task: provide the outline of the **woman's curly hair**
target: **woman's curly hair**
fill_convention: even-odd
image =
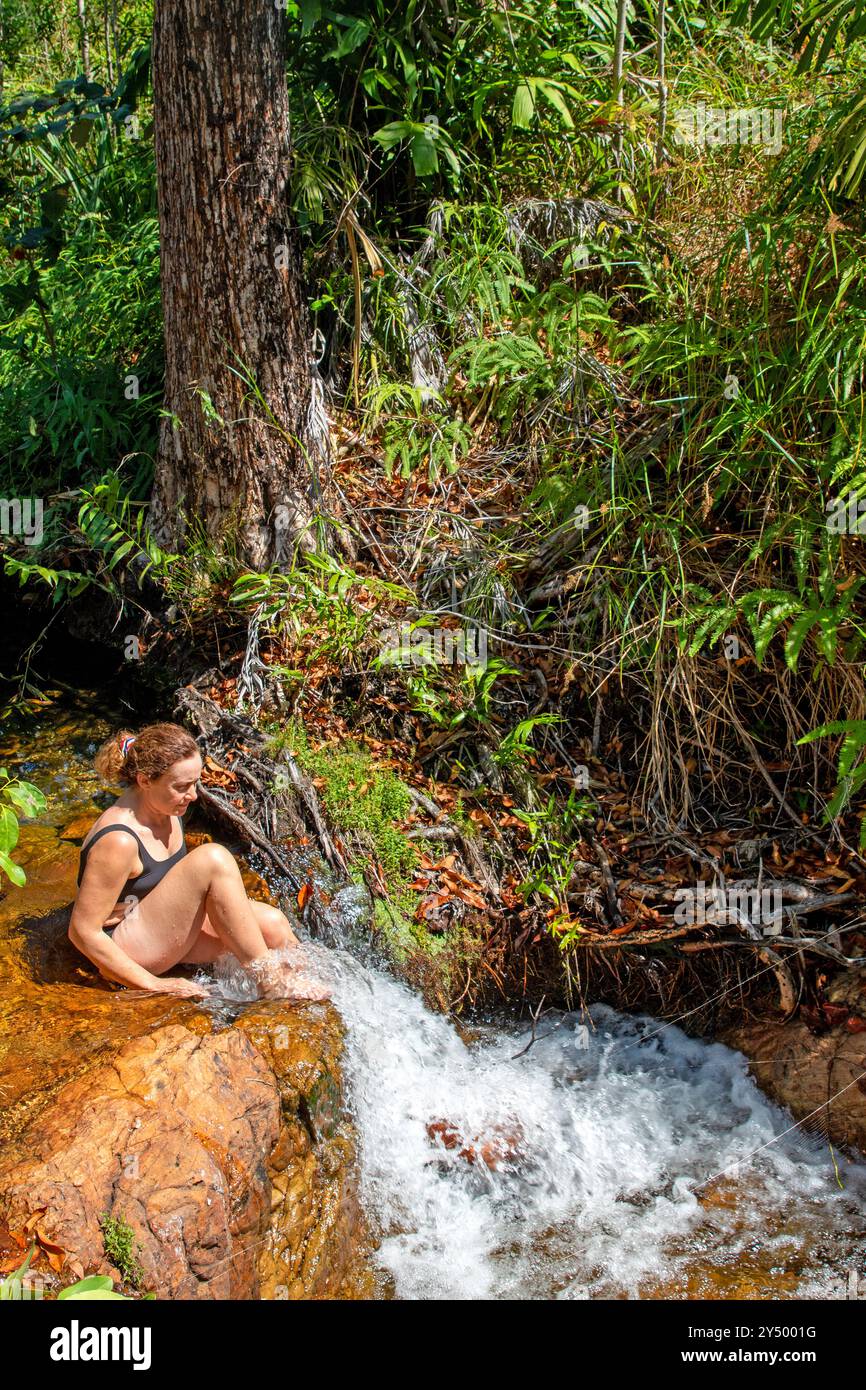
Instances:
[[[94,760],[95,769],[103,780],[111,784],[135,785],[137,774],[141,773],[151,779],[159,778],[174,763],[200,753],[197,743],[190,733],[179,725],[165,722],[148,725],[134,736],[129,730],[121,730],[101,746]],[[135,740],[127,744],[125,756],[123,750],[125,740]]]

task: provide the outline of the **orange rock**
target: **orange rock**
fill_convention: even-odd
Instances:
[[[90,812],[77,816],[66,825],[60,832],[58,837],[61,841],[70,840],[80,843],[86,837],[100,813],[99,808],[94,806]]]
[[[857,1084],[866,1067],[866,1047],[862,1036],[838,1025],[816,1037],[805,1022],[797,1018],[783,1024],[768,1020],[756,1020],[730,1027],[717,1034],[717,1040],[745,1054],[750,1063],[750,1072],[761,1089],[780,1104],[790,1109],[797,1120],[812,1116],[810,1123],[835,1144],[855,1147],[866,1154],[866,1097]]]

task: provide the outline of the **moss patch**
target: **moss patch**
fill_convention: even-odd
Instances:
[[[122,1216],[114,1217],[105,1212],[100,1220],[104,1248],[107,1258],[120,1272],[125,1282],[135,1288],[139,1287],[143,1274],[143,1269],[137,1258],[141,1248],[137,1242],[132,1228]]]
[[[304,727],[297,720],[291,722],[270,741],[269,750],[274,753],[286,748],[291,750],[299,766],[313,780],[329,820],[345,832],[358,832],[370,842],[392,892],[398,896],[413,875],[417,857],[416,850],[396,825],[409,817],[413,801],[404,783],[389,769],[377,763],[363,746],[350,742],[335,748],[310,749]]]
[[[305,774],[313,779],[328,820],[346,835],[355,834],[380,864],[388,887],[388,900],[374,899],[373,930],[388,961],[398,974],[421,989],[431,1007],[447,1008],[449,997],[462,976],[465,961],[477,957],[478,947],[475,930],[455,926],[445,933],[432,933],[413,918],[419,896],[409,888],[420,852],[428,849],[435,856],[438,847],[408,841],[399,825],[407,819],[414,805],[408,788],[391,769],[377,762],[367,749],[353,742],[311,750],[303,724],[294,719],[274,733],[268,745],[271,757],[288,748]],[[477,829],[460,808],[456,818],[469,834]],[[362,855],[349,867],[353,877],[362,882]]]
[[[377,898],[374,907],[374,924],[387,944],[389,957],[397,963],[404,963],[407,958],[420,949],[432,957],[443,956],[448,946],[448,933],[431,934],[423,924],[412,920],[411,913],[415,903],[401,898],[388,903]]]

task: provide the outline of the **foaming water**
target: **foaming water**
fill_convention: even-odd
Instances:
[[[381,1238],[379,1261],[393,1276],[397,1297],[408,1299],[571,1299],[649,1297],[759,1298],[842,1297],[850,1270],[863,1271],[862,1237],[866,1166],[847,1163],[820,1141],[789,1130],[792,1117],[763,1096],[748,1075],[745,1057],[719,1044],[702,1042],[648,1017],[625,1016],[604,1005],[591,1006],[584,1020],[563,1012],[541,1018],[534,1042],[529,1029],[486,1028],[468,1045],[444,1016],[431,1013],[409,988],[347,954],[304,942],[312,975],[328,981],[347,1028],[344,1070],[360,1142],[362,1201]]]

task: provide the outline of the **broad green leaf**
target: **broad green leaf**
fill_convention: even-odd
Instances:
[[[412,138],[410,145],[411,154],[415,171],[419,176],[425,176],[437,172],[439,167],[436,146],[426,129],[423,133],[416,133]]]
[[[569,128],[574,128],[574,120],[558,86],[552,83],[539,79],[537,85],[539,91],[561,116],[564,124]]]
[[[365,41],[369,35],[371,26],[369,21],[365,19],[356,19],[348,28],[344,29],[336,47],[324,56],[328,58],[339,60],[351,53]]]
[[[18,782],[2,789],[5,796],[14,803],[25,817],[32,817],[41,813],[46,809],[47,801],[40,789],[26,782]]]
[[[62,1290],[58,1294],[58,1301],[79,1297],[83,1297],[95,1291],[108,1291],[113,1290],[113,1281],[111,1277],[106,1275],[91,1275]]]
[[[17,817],[10,807],[5,805],[0,805],[0,848],[6,855],[11,854],[18,842],[19,836],[19,827]]]
[[[390,148],[411,136],[415,129],[413,123],[402,121],[398,121],[379,128],[372,137],[386,149]]]
[[[529,85],[525,82],[519,84],[515,92],[512,107],[512,125],[516,128],[527,128],[531,126],[535,110],[535,103],[532,91]]]
[[[67,1293],[66,1297],[71,1301],[130,1301],[121,1294],[108,1290],[101,1290],[97,1289],[89,1292],[81,1292]]]
[[[26,883],[26,876],[22,868],[17,865],[0,849],[0,868],[16,886],[21,887]]]

